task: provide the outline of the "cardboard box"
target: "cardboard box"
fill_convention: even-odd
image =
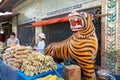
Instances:
[[[69,66],[65,66],[65,67],[63,71],[63,76],[65,80],[81,80],[81,70],[80,66],[76,65],[73,65]]]

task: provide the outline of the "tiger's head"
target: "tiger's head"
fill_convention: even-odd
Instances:
[[[87,28],[88,29],[90,27],[92,27],[88,30],[91,30],[93,26],[89,26],[92,25],[93,25],[92,20],[92,15],[85,12],[81,12],[79,13],[75,11],[73,11],[67,16],[69,17],[70,27],[73,32],[75,32],[79,31],[83,33],[83,35]]]

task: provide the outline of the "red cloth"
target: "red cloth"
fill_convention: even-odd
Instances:
[[[67,22],[69,20],[68,17],[69,16],[64,16],[66,17],[57,18],[46,20],[44,20],[32,23],[32,26],[35,27],[43,26],[53,24],[61,22]]]

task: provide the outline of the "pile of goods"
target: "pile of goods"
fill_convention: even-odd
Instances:
[[[6,50],[4,56],[3,54],[3,59],[6,64],[10,66],[15,70],[16,70],[20,69],[22,64],[23,60],[27,58],[32,52],[31,50],[23,46],[14,46],[16,47],[11,47]]]
[[[63,78],[59,78],[55,75],[50,75],[52,74],[49,75],[45,77],[36,79],[37,80],[65,80]]]
[[[56,69],[56,64],[51,56],[46,56],[37,52],[33,51],[30,51],[32,50],[28,48],[23,46],[14,46],[16,47],[11,47],[6,50],[4,56],[3,54],[3,59],[5,63],[6,64],[10,66],[15,70],[19,70],[18,69],[22,71],[23,72],[25,73],[23,74],[30,76],[37,75],[38,73],[47,72],[47,71]]]
[[[33,52],[32,54],[28,56],[28,58],[24,61],[23,62],[22,66],[21,67],[21,71],[23,71],[26,75],[33,76],[35,74],[36,74],[49,71],[49,70],[56,69],[56,64],[51,56],[46,56],[36,52]]]

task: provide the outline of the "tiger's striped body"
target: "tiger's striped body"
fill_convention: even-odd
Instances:
[[[82,69],[85,79],[86,80],[96,80],[96,79],[93,74],[94,74],[94,64],[96,56],[97,50],[97,39],[95,33],[94,26],[91,19],[90,15],[88,15],[87,19],[85,18],[84,17],[85,21],[84,19],[85,26],[83,29],[82,27],[80,31],[80,28],[79,31],[75,31],[72,36],[71,36],[67,39],[61,42],[53,43],[47,46],[45,50],[45,55],[50,55],[56,58],[64,59],[65,58],[72,58],[76,60]]]

